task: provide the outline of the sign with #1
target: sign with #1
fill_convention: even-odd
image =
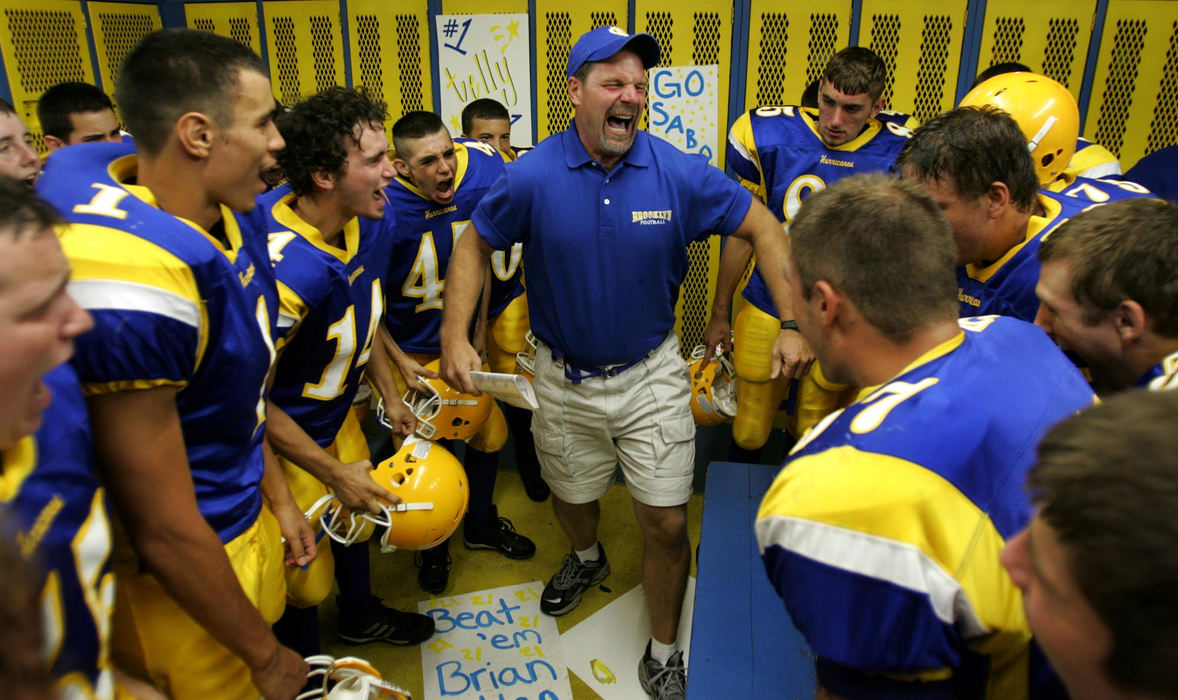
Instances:
[[[697,66],[657,67],[649,70],[649,110],[648,129],[650,133],[666,140],[688,153],[702,154],[715,166],[722,167],[718,159],[719,149],[718,66],[713,65]]]
[[[512,123],[511,144],[517,146],[532,146],[532,107],[529,21],[527,14],[481,14],[477,15],[437,15],[435,26],[437,38],[441,100],[439,113],[454,137],[461,135],[461,113],[466,104],[483,97],[497,100],[507,108]]]
[[[539,603],[543,582],[528,583],[419,602],[419,611],[432,617],[436,626],[435,635],[421,647],[424,694],[427,700],[450,698],[462,700],[571,700],[572,696],[555,619],[540,613]]]

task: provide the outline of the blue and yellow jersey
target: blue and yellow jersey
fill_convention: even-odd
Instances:
[[[1040,438],[1053,424],[1092,403],[1094,396],[1079,372],[1039,329],[1018,320],[990,316],[960,320],[962,332],[926,353],[884,385],[863,390],[854,404],[827,417],[798,443],[760,505],[755,528],[765,568],[797,627],[819,658],[857,671],[911,680],[948,680],[957,675],[979,679],[989,699],[1028,697],[1030,635],[1019,592],[998,560],[1004,543],[1028,524],[1033,511],[1023,486]],[[823,684],[840,696],[838,678],[819,678]]]
[[[456,239],[470,222],[471,214],[483,196],[504,170],[504,162],[500,151],[471,139],[462,139],[454,143],[457,163],[454,179],[454,197],[449,204],[441,205],[425,197],[421,190],[408,180],[398,177],[385,190],[397,220],[397,229],[392,251],[392,261],[386,292],[386,324],[393,338],[404,352],[434,354],[440,353],[440,330],[446,272]]]
[[[960,314],[964,317],[994,314],[1010,316],[1033,322],[1040,303],[1034,291],[1040,272],[1037,252],[1044,239],[1067,220],[1090,207],[1127,198],[1149,196],[1147,191],[1134,183],[1076,178],[1068,181],[1068,186],[1059,193],[1041,189],[1036,200],[1044,213],[1030,217],[1024,239],[999,259],[986,264],[970,264],[956,268]]]
[[[279,354],[270,398],[296,421],[324,449],[334,441],[354,399],[384,312],[384,282],[388,274],[394,220],[390,206],[381,220],[353,219],[344,226],[341,249],[326,242],[321,232],[305,222],[291,208],[294,197],[286,184],[260,197],[249,226],[259,226],[259,232],[268,235],[270,256],[277,278],[280,305],[276,345]]]
[[[1075,152],[1064,173],[1067,178],[1072,179],[1079,177],[1093,179],[1111,177],[1116,177],[1122,174],[1122,167],[1116,156],[1100,144],[1078,136]],[[1057,192],[1056,183],[1052,183],[1049,188]]]
[[[491,286],[488,313],[488,319],[496,319],[511,302],[524,292],[523,273],[521,265],[523,245],[517,242],[508,250],[497,250],[492,252],[490,273]],[[511,163],[530,151],[531,147],[513,147],[508,151],[499,151],[506,162]],[[456,139],[456,142],[468,143],[473,140],[465,137]]]
[[[1165,357],[1146,372],[1136,381],[1134,387],[1145,388],[1156,391],[1178,389],[1178,352],[1174,352]]]
[[[243,232],[235,215],[222,206],[223,233],[228,245],[196,225],[160,210],[148,188],[126,184],[134,175],[136,163],[132,148],[124,144],[84,144],[61,150],[38,183],[38,192],[68,218],[60,239],[72,268],[70,295],[94,316],[94,329],[77,340],[74,363],[87,395],[170,386],[177,388],[176,403],[200,511],[224,543],[234,539],[256,520],[261,508],[262,446],[266,379],[274,357],[272,335],[277,315],[277,292],[264,237]]]
[[[837,147],[827,147],[817,132],[818,110],[787,106],[757,108],[740,116],[730,129],[727,163],[737,174],[741,183],[765,203],[778,219],[787,225],[809,195],[853,174],[889,171],[911,132],[894,112],[886,120],[869,119],[863,132],[854,139]],[[746,299],[767,314],[778,316],[774,302],[758,270],[755,269],[743,293]]]
[[[5,527],[16,530],[3,533],[17,543],[23,557],[32,561],[44,578],[40,597],[46,659],[61,697],[113,698],[114,692],[108,661],[108,641],[115,583],[109,568],[111,537],[104,493],[92,469],[90,429],[83,397],[75,371],[67,364],[54,369],[43,378],[53,397],[39,430],[2,454],[3,468],[0,474],[0,513],[4,513]]]

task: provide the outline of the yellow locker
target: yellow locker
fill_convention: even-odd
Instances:
[[[1028,65],[1032,70],[1043,73],[1069,88],[1075,96],[1079,97],[1091,35],[1091,27],[1096,5],[1095,0],[1075,0],[1029,3],[1024,0],[988,0],[978,60],[978,73],[991,65],[1015,61]]]
[[[725,127],[728,123],[729,77],[731,73],[731,52],[733,5],[706,0],[637,0],[635,7],[635,30],[653,35],[658,41],[662,52],[660,66],[717,65],[719,81],[717,106],[720,129],[718,160],[723,164],[726,139]],[[700,342],[709,316],[720,251],[720,239],[714,236],[691,244],[688,250],[691,265],[681,289],[676,311],[676,330],[681,340],[681,350],[685,356]]]
[[[41,0],[37,2],[8,0],[0,3],[3,17],[0,21],[0,46],[15,109],[31,132],[39,150],[45,152],[43,136],[36,114],[36,102],[45,89],[63,81],[95,82],[88,47],[85,18],[76,0]],[[112,92],[112,83],[106,83],[107,92]]]
[[[1178,142],[1178,2],[1162,0],[1110,0],[1083,135],[1102,144],[1119,157],[1124,170],[1130,169],[1142,156]]]
[[[187,3],[184,8],[188,27],[228,37],[250,48],[256,53],[261,54],[261,46],[256,2]]]
[[[618,26],[626,29],[628,17],[626,0],[603,0],[591,6],[571,0],[536,0],[534,30],[536,37],[536,63],[533,67],[536,77],[537,139],[541,140],[550,134],[564,130],[572,117],[572,107],[567,96],[567,67],[568,55],[575,40],[583,33],[599,26]]]
[[[433,111],[428,9],[428,0],[348,0],[349,46],[353,86],[367,88],[387,102],[389,114],[386,130],[391,129],[392,123],[405,112],[417,110]]]
[[[811,0],[790,3],[788,7],[773,0],[751,0],[745,110],[768,105],[797,105],[808,83],[820,78],[826,64],[834,53],[848,45],[851,14],[851,2],[833,3]]]
[[[900,3],[883,0],[863,0],[858,44],[870,48],[882,57],[888,68],[890,80],[883,95],[889,107],[916,116],[922,123],[953,107],[959,70],[967,8],[966,0],[910,0]]]
[[[156,6],[130,3],[108,2],[89,2],[87,6],[97,55],[97,68],[105,87],[112,97],[119,67],[125,57],[142,37],[162,27],[160,15]]]
[[[298,0],[286,2],[269,1],[264,3],[263,11],[266,28],[268,59],[272,82],[278,99],[287,106],[329,87],[345,84],[339,5],[338,0]]]

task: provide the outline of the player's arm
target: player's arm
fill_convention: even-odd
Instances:
[[[479,234],[472,221],[456,242],[448,269],[441,332],[441,376],[450,386],[465,393],[479,394],[470,377],[470,372],[479,370],[482,365],[480,356],[470,342],[468,334],[469,324],[474,313],[489,265],[492,249]]]
[[[160,582],[166,592],[211,635],[247,663],[255,684],[265,697],[291,697],[305,682],[307,667],[298,654],[280,645],[261,615],[244,594],[220,540],[199,511],[175,402],[176,388],[160,387],[146,390],[119,392],[92,397],[89,403],[96,455],[101,475],[131,543],[143,564]]]
[[[732,349],[731,320],[731,306],[738,284],[752,257],[753,251],[751,244],[747,240],[734,236],[729,236],[725,240],[720,260],[716,290],[711,309],[711,313],[704,335],[704,343],[710,350],[721,344],[725,351]]]
[[[401,348],[392,337],[387,328],[382,325],[380,332],[382,345],[390,360],[392,365],[396,367],[407,387],[419,391],[426,391],[425,387],[418,381],[418,377],[437,378],[437,374],[427,369]],[[397,397],[395,380],[388,396]],[[378,389],[381,393],[382,397],[386,395],[378,383]],[[389,379],[393,379],[390,374]]]
[[[760,272],[770,291],[781,321],[789,321],[794,319],[792,296],[785,274],[789,251],[788,237],[777,218],[760,202],[754,199],[743,221],[729,239],[729,245],[736,239],[742,239],[750,243],[756,255]],[[800,333],[795,330],[781,329],[775,344],[771,377],[784,376],[799,378],[805,374],[814,358],[812,350]]]
[[[391,364],[390,345],[397,346],[382,323],[378,329],[377,336],[374,340],[369,361],[365,367],[365,375],[381,396],[385,419],[392,427],[394,434],[401,436],[411,435],[416,428],[416,418],[408,406],[404,404],[399,395]],[[417,384],[416,376],[413,376],[413,385]]]
[[[315,536],[304,515],[298,507],[283,476],[281,468],[268,442],[263,439],[262,444],[264,471],[260,486],[261,491],[278,523],[284,542],[285,553],[284,564],[288,566],[304,566],[314,559],[316,555]]]
[[[267,405],[266,437],[276,453],[309,473],[331,489],[345,506],[355,510],[367,510],[373,513],[380,513],[378,498],[382,498],[395,503],[398,499],[377,484],[369,475],[373,464],[368,460],[344,463],[319,446],[287,413],[271,401]]]

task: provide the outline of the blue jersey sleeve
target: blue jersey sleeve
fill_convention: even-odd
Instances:
[[[171,253],[135,235],[114,229],[74,223],[60,237],[72,269],[70,292],[94,317],[94,329],[77,339],[75,366],[88,393],[170,386],[184,387],[192,377],[204,347],[207,323],[197,285],[188,265]]]

